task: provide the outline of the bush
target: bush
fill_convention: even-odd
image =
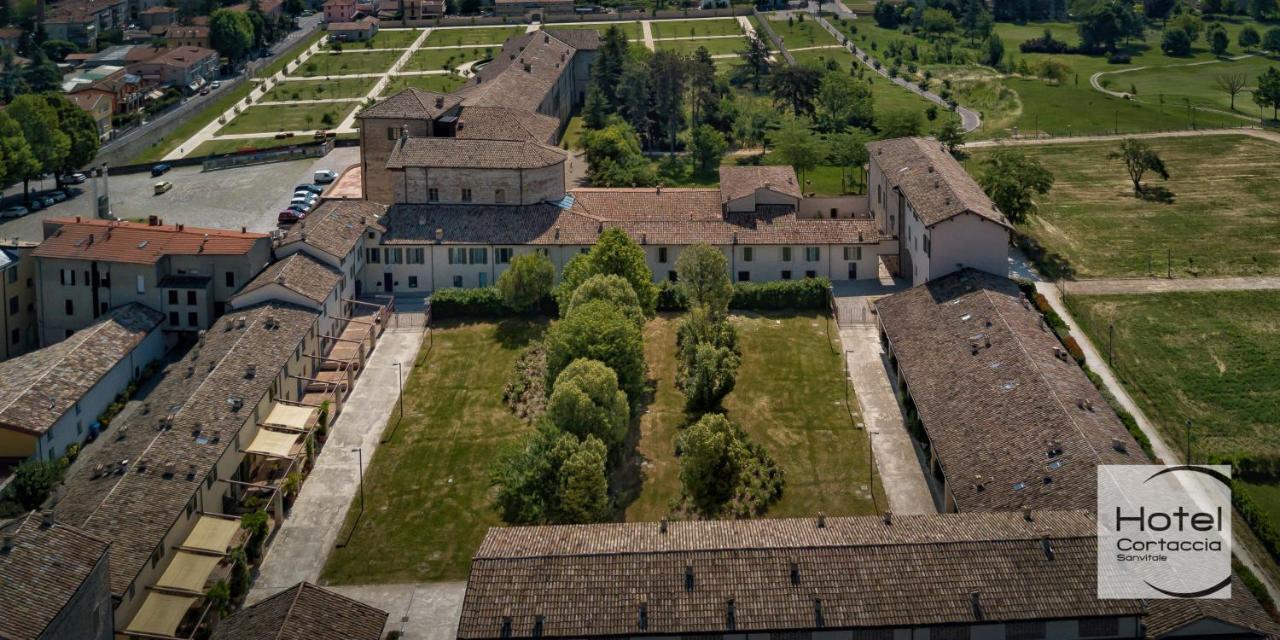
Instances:
[[[0,496],[0,501],[15,505],[14,514],[38,509],[50,495],[54,486],[62,479],[64,467],[57,463],[36,460],[23,463],[16,468],[13,478]]]
[[[571,314],[575,308],[593,301],[600,300],[610,303],[617,307],[642,330],[645,322],[645,316],[634,290],[627,280],[618,275],[606,274],[596,274],[586,280],[575,289],[565,314]]]
[[[754,310],[809,309],[826,309],[829,305],[830,280],[824,278],[807,278],[799,280],[768,282],[764,283],[742,282],[734,284],[734,294],[730,304],[730,308]]]
[[[1064,41],[1056,40],[1049,29],[1046,29],[1041,37],[1022,42],[1019,46],[1021,52],[1026,53],[1035,53],[1058,54],[1073,53],[1076,51]]]
[[[647,265],[644,250],[620,229],[611,227],[601,233],[596,243],[588,253],[576,256],[567,263],[562,271],[560,283],[555,287],[554,296],[562,309],[567,309],[573,294],[580,285],[592,276],[598,274],[614,274],[626,279],[636,294],[640,306],[646,315],[652,314],[656,305],[657,288],[652,281],[652,273]]]
[[[1076,362],[1079,365],[1084,365],[1085,361],[1085,356],[1080,346],[1075,338],[1068,335],[1063,339],[1063,343],[1067,351]]]
[[[688,301],[682,287],[676,283],[669,281],[662,281],[658,286],[656,309],[662,311],[681,311],[688,308]]]
[[[1261,542],[1273,559],[1280,560],[1280,533],[1266,511],[1259,505],[1248,492],[1247,488],[1238,480],[1232,480],[1232,502],[1238,512]]]
[[[1166,55],[1183,57],[1191,54],[1192,38],[1185,30],[1173,27],[1165,29],[1161,41],[1161,49]]]
[[[549,258],[538,252],[531,252],[514,257],[509,266],[498,278],[497,287],[501,293],[505,304],[512,309],[523,312],[535,310],[549,296],[555,277],[555,269]]]
[[[646,371],[641,330],[620,310],[608,302],[597,300],[581,305],[565,318],[553,324],[546,334],[547,381],[549,386],[572,361],[583,358],[601,361],[616,373],[621,387],[626,393],[633,406],[638,403],[644,390]]]
[[[241,516],[240,527],[249,531],[249,538],[245,545],[245,551],[247,559],[250,563],[256,563],[261,557],[266,538],[269,531],[268,518],[266,511],[260,509]]]
[[[614,371],[599,361],[581,359],[571,362],[557,377],[550,397],[547,403],[547,416],[553,425],[580,438],[596,437],[611,449],[621,444],[626,435],[630,415],[626,394],[619,389],[617,376]]]
[[[563,523],[588,523],[602,521],[608,517],[609,508],[608,485],[605,460],[607,455],[606,446],[594,436],[587,436],[561,465],[559,476],[557,520]]]
[[[527,421],[531,421],[542,415],[546,408],[546,355],[544,342],[538,341],[526,348],[514,363],[503,392],[503,401],[516,416]]]
[[[735,387],[737,370],[740,364],[740,358],[729,348],[716,346],[707,342],[701,342],[690,348],[681,352],[683,357],[687,353],[687,358],[682,357],[677,378],[677,385],[687,398],[687,407],[694,411],[704,411],[717,407],[723,399]]]
[[[1131,64],[1131,56],[1126,53],[1117,52],[1108,56],[1107,62],[1110,64]]]
[[[501,318],[540,313],[553,313],[554,303],[549,296],[542,299],[539,304],[525,311],[518,311],[506,303],[501,292],[495,287],[483,288],[446,288],[433,293],[430,299],[432,319],[474,317]]]
[[[593,438],[581,443],[575,436],[561,431],[548,423],[542,423],[537,430],[500,457],[490,477],[496,489],[494,503],[504,521],[509,524],[542,524],[552,522],[585,522],[586,518],[603,519],[605,510],[601,505],[602,496],[607,508],[607,479],[604,475],[604,444]]]
[[[680,476],[685,498],[693,510],[707,517],[725,514],[740,518],[761,514],[769,505],[781,497],[784,485],[783,474],[767,451],[721,414],[707,414],[679,436],[677,444],[680,455]]]

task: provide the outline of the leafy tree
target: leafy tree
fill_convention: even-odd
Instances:
[[[1142,4],[1145,17],[1151,20],[1166,20],[1174,8],[1177,4],[1176,0],[1143,0]]]
[[[679,438],[680,448],[680,478],[684,490],[696,508],[704,513],[715,513],[729,499],[737,485],[739,473],[741,469],[739,455],[735,450],[738,445],[735,428],[723,414],[707,414],[684,431]]]
[[[769,79],[768,88],[776,106],[789,107],[795,116],[810,115],[814,114],[814,100],[822,78],[822,70],[804,65],[785,65],[774,70]]]
[[[67,154],[57,169],[57,174],[59,181],[62,175],[72,173],[93,161],[99,149],[100,139],[96,124],[90,114],[59,93],[48,93],[44,96],[58,116],[60,129],[68,136],[70,142]]]
[[[1251,26],[1244,26],[1238,34],[1237,44],[1243,49],[1250,50],[1259,45],[1261,41],[1261,37],[1256,29]]]
[[[807,172],[815,167],[826,158],[825,147],[821,140],[810,128],[804,120],[792,118],[785,121],[781,127],[770,136],[775,153],[782,163],[792,166],[797,172],[803,189]]]
[[[630,413],[626,394],[620,390],[616,373],[600,361],[580,359],[570,363],[557,377],[547,404],[547,418],[559,428],[580,438],[596,437],[612,449],[621,444],[626,435]]]
[[[972,45],[980,39],[985,38],[992,34],[993,24],[992,16],[987,10],[983,0],[965,0],[964,7],[960,19],[960,25],[965,35]]]
[[[711,110],[718,101],[719,95],[714,60],[705,46],[700,46],[687,62],[688,80],[690,91],[690,104],[692,116],[692,121],[695,125],[704,122],[707,112]]]
[[[642,330],[646,319],[634,289],[625,278],[614,274],[597,273],[585,279],[574,289],[568,306],[563,315],[571,314],[576,307],[598,300],[604,300],[617,307]]]
[[[583,130],[581,140],[588,166],[587,178],[592,186],[635,187],[652,185],[655,180],[649,161],[642,152],[636,131],[627,123],[616,121],[603,128]]]
[[[648,316],[656,310],[657,288],[652,281],[652,273],[648,267],[643,249],[620,229],[612,227],[603,231],[592,248],[588,253],[576,256],[567,263],[563,269],[560,282],[553,291],[563,315],[571,306],[573,296],[579,286],[596,274],[609,274],[621,276],[630,284],[644,313]]]
[[[1183,57],[1190,55],[1192,46],[1192,39],[1188,33],[1183,29],[1170,26],[1164,30],[1161,42],[1161,49],[1166,55]]]
[[[1124,162],[1136,196],[1140,196],[1142,192],[1141,180],[1148,171],[1157,175],[1166,181],[1170,176],[1163,161],[1159,156],[1157,152],[1144,142],[1131,138],[1127,138],[1122,141],[1118,150],[1112,152],[1107,156],[1111,159],[1120,159]]]
[[[723,314],[718,316],[711,309],[703,305],[691,307],[686,317],[682,320],[677,329],[676,347],[682,361],[689,359],[691,350],[700,344],[707,344],[728,349],[734,353],[740,355],[736,330]]]
[[[1002,40],[996,33],[992,33],[984,42],[982,58],[982,64],[989,66],[996,67],[1000,65],[1004,57],[1005,49]]]
[[[713,172],[718,165],[727,147],[727,143],[723,135],[710,125],[702,124],[694,128],[690,134],[689,149],[698,171],[703,172]]]
[[[219,580],[206,591],[205,597],[215,621],[230,613],[232,609],[231,600],[230,588],[225,580]]]
[[[618,113],[633,129],[638,134],[650,139],[651,119],[651,81],[649,69],[644,63],[634,58],[628,58],[623,65],[617,91]]]
[[[609,114],[612,108],[608,103],[604,93],[597,85],[592,84],[587,91],[582,112],[584,126],[589,129],[599,129],[606,126]]]
[[[1274,67],[1269,67],[1266,71],[1259,75],[1256,88],[1253,93],[1254,102],[1264,108],[1269,107],[1273,109],[1273,120],[1277,119],[1277,111],[1280,106],[1280,72]]]
[[[870,87],[849,74],[837,71],[831,71],[822,75],[815,99],[817,125],[825,131],[841,131],[848,127],[870,127],[874,120],[874,108],[873,97]]]
[[[675,152],[677,136],[683,127],[685,91],[687,84],[686,66],[682,57],[676,52],[661,50],[652,55],[650,59],[650,85],[652,93],[650,97],[654,123],[659,125],[669,142],[668,150]]]
[[[509,524],[541,524],[554,521],[559,509],[561,466],[580,447],[576,437],[557,428],[547,421],[539,424],[534,432],[501,454],[491,472],[491,482],[496,488],[494,503],[504,521]]]
[[[771,65],[769,61],[769,48],[758,32],[747,39],[747,47],[741,54],[744,61],[744,69],[751,79],[753,91],[760,91],[763,78],[771,72]]]
[[[937,8],[926,8],[922,15],[922,27],[924,32],[933,38],[956,31],[957,23],[955,18],[948,10]]]
[[[0,111],[0,185],[8,185],[19,179],[38,174],[41,166],[25,137],[21,126],[13,119],[8,111]]]
[[[508,267],[499,277],[496,283],[507,305],[520,311],[528,311],[536,308],[550,292],[554,281],[555,269],[549,258],[538,252],[531,252],[515,256]]]
[[[1177,15],[1168,21],[1165,26],[1166,31],[1171,28],[1180,29],[1186,32],[1192,42],[1198,39],[1204,31],[1204,23],[1201,18],[1193,14],[1184,12]]]
[[[35,47],[33,51],[32,59],[22,71],[22,76],[30,92],[47,92],[60,90],[61,74],[56,65],[45,53],[43,48]]]
[[[1229,45],[1229,38],[1225,29],[1219,24],[1214,24],[1207,32],[1212,52],[1218,56],[1222,56],[1227,52]]]
[[[1131,4],[1122,0],[1106,0],[1093,5],[1084,12],[1078,25],[1078,30],[1084,49],[1115,51],[1119,42],[1130,37],[1140,37],[1143,30],[1142,24]]]
[[[242,14],[247,18],[251,28],[251,50],[260,50],[264,48],[267,42],[268,36],[266,23],[261,13],[254,10],[250,10]]]
[[[1046,194],[1052,186],[1055,177],[1038,161],[1014,150],[1004,149],[996,151],[981,161],[982,170],[977,180],[986,193],[1003,213],[1013,222],[1022,222],[1027,215],[1035,210],[1034,194]]]
[[[922,118],[918,111],[898,110],[879,116],[877,123],[881,139],[887,139],[916,136],[920,135],[923,128]]]
[[[49,58],[55,61],[63,61],[68,54],[79,52],[79,47],[71,42],[63,40],[48,40],[40,44],[40,47]]]
[[[1227,73],[1225,74],[1219,74],[1215,79],[1217,86],[1229,94],[1230,98],[1230,110],[1235,111],[1234,102],[1237,95],[1242,92],[1247,82],[1245,73]]]
[[[853,183],[852,174],[855,170],[861,171],[870,158],[865,144],[870,140],[870,136],[863,130],[857,129],[835,134],[830,139],[830,154],[828,160],[832,164],[841,168],[842,182],[842,191],[848,192]]]
[[[18,504],[24,512],[40,508],[51,493],[55,485],[62,479],[63,469],[59,463],[34,460],[20,464],[15,470],[13,478],[4,491],[4,499]]]
[[[1262,21],[1271,19],[1277,11],[1277,0],[1249,0],[1249,10],[1250,14],[1255,20]]]
[[[888,29],[897,29],[899,22],[899,10],[897,6],[885,0],[879,0],[875,5],[873,9],[873,18],[878,26]]]
[[[726,395],[733,390],[740,361],[739,356],[729,349],[702,342],[681,353],[683,357],[677,373],[677,385],[686,396],[688,408],[695,411],[703,411],[717,407]]]
[[[229,586],[230,590],[230,598],[233,603],[241,603],[250,589],[251,581],[246,554],[242,547],[237,547],[230,552],[229,557],[231,564],[231,569]]]
[[[733,122],[732,129],[736,144],[740,147],[766,146],[770,131],[776,126],[778,119],[778,112],[755,102],[749,102],[740,106]]]
[[[682,250],[676,261],[676,267],[679,286],[691,306],[704,307],[714,318],[722,318],[726,316],[733,293],[733,288],[728,275],[728,261],[722,251],[705,243],[697,243]]]
[[[553,324],[546,334],[547,366],[546,380],[549,386],[572,361],[583,358],[601,361],[616,373],[621,387],[633,404],[638,403],[644,389],[646,371],[641,330],[617,307],[602,299],[578,306],[565,318]]]
[[[233,11],[229,9],[218,9],[209,16],[210,40],[211,46],[221,55],[229,59],[233,64],[242,60],[253,45],[255,33],[253,24],[245,12]]]
[[[11,175],[10,178],[22,178],[24,182],[24,194],[29,193],[29,180],[44,172],[53,172],[62,166],[70,151],[71,141],[70,136],[61,130],[57,112],[42,95],[28,94],[16,97],[5,111],[20,125],[27,143],[39,164],[38,169],[19,175]]]
[[[285,0],[283,5],[284,11],[287,16],[297,16],[305,10],[305,4],[303,0]]]
[[[558,521],[564,523],[591,523],[607,520],[609,510],[608,487],[605,462],[607,453],[605,445],[593,436],[588,436],[562,463],[559,474],[558,509]]]
[[[1262,39],[1262,48],[1267,50],[1273,54],[1280,54],[1280,27],[1273,27],[1266,31]]]
[[[959,149],[964,143],[965,139],[963,130],[958,122],[955,118],[949,118],[936,133],[936,138],[951,155],[956,155]]]
[[[616,91],[620,84],[624,63],[628,57],[628,40],[617,24],[610,26],[601,37],[601,41],[596,58],[591,67],[592,86],[601,92],[606,103],[615,110],[620,104]]]

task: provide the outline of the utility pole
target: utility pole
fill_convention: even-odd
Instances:
[[[358,454],[359,485],[360,505],[360,515],[362,516],[365,507],[365,503],[363,485],[363,475],[362,452],[362,448],[358,447],[351,450]]]
[[[1114,323],[1109,323],[1108,348],[1108,365],[1113,367],[1113,352],[1114,330]]]
[[[397,366],[398,392],[399,413],[401,421],[403,418],[403,382],[402,363],[397,361],[395,364]]]

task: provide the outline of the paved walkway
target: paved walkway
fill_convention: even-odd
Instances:
[[[1248,277],[1178,278],[1105,279],[1066,281],[1060,284],[1068,294],[1087,295],[1139,294],[1147,293],[1264,290],[1280,289],[1280,277],[1274,276]]]
[[[366,99],[375,100],[381,95],[390,81],[391,75],[399,71],[422,45],[434,30],[430,28],[426,28],[393,64],[384,76],[376,82],[366,95]],[[358,109],[351,112],[340,124],[336,130],[340,133],[355,131],[355,120],[357,116]]]
[[[351,585],[326,587],[341,594],[388,612],[389,616],[384,632],[401,631],[403,640],[455,640],[466,586],[466,582],[443,582],[437,583],[379,585]]]
[[[1054,283],[1046,282],[1036,282],[1036,290],[1045,296],[1053,308],[1063,318],[1085,355],[1086,363],[1101,379],[1106,387],[1122,407],[1132,415],[1143,433],[1149,438],[1155,456],[1169,464],[1175,464],[1182,460],[1182,455],[1168,444],[1121,384],[1087,335],[1080,328],[1064,304]],[[1236,558],[1262,580],[1273,599],[1280,600],[1280,591],[1247,548],[1237,542],[1232,548]],[[1184,480],[1184,486],[1193,496],[1203,494],[1194,484]]]
[[[650,21],[646,20],[645,21],[641,21],[642,35],[645,47],[651,51],[655,51],[656,49],[652,32]]]
[[[360,485],[356,447],[360,448],[366,468],[379,444],[383,430],[397,403],[397,362],[403,363],[405,379],[410,375],[422,338],[422,331],[388,329],[383,335],[328,436],[327,441],[288,516],[275,535],[247,601],[250,605],[304,580],[318,582],[324,564],[338,537],[349,506],[357,495]]]

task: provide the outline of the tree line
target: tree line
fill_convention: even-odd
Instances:
[[[24,187],[24,194],[29,197],[30,181],[51,173],[58,178],[60,184],[61,177],[90,163],[96,155],[99,147],[99,138],[96,124],[88,113],[58,92],[19,95],[0,114],[0,184],[7,186],[22,180]]]

